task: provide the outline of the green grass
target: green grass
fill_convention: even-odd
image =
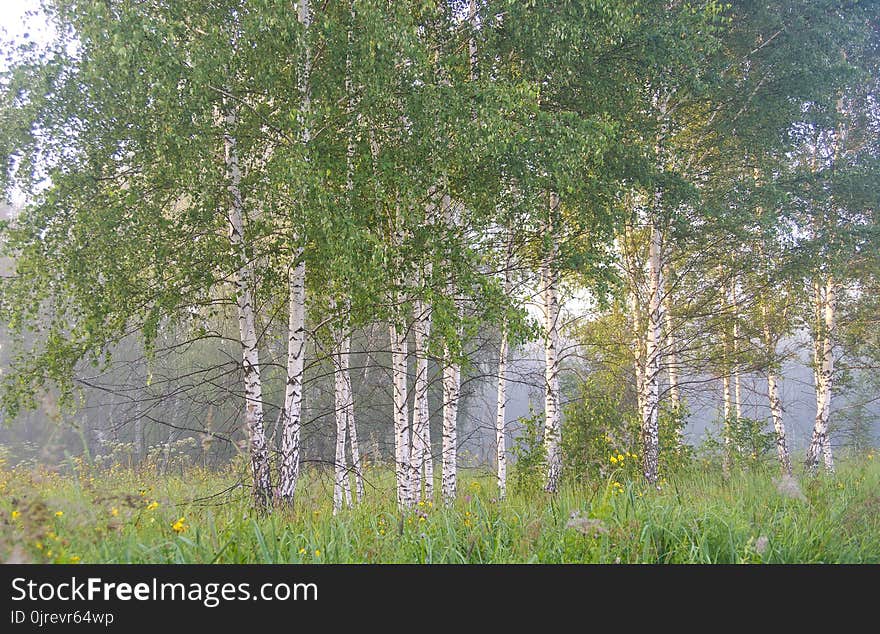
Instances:
[[[115,563],[447,562],[456,563],[541,562],[759,563],[880,562],[880,462],[870,456],[845,462],[835,476],[799,477],[806,501],[779,494],[770,469],[738,472],[725,483],[718,472],[695,469],[670,478],[658,492],[635,482],[614,485],[612,479],[585,486],[568,485],[554,498],[540,492],[514,494],[499,503],[491,477],[466,472],[459,483],[459,499],[451,509],[425,504],[404,515],[395,510],[393,480],[382,469],[369,470],[366,500],[359,506],[333,517],[329,480],[312,472],[302,481],[296,508],[263,515],[252,512],[247,488],[228,488],[239,481],[236,473],[191,468],[159,477],[155,469],[90,470],[81,466],[63,474],[42,469],[0,468],[0,561]],[[601,521],[589,536],[566,526],[572,512]]]

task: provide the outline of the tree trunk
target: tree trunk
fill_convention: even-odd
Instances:
[[[293,503],[300,465],[300,446],[302,391],[305,348],[305,266],[302,247],[295,250],[288,277],[289,296],[287,371],[285,390],[285,401],[282,418],[282,440],[279,494],[281,501],[289,505]],[[307,41],[300,63],[297,89],[300,95],[301,107],[298,117],[300,125],[300,140],[305,150],[310,142],[311,88],[310,80],[311,66],[311,51]],[[298,19],[303,26],[307,40],[311,20],[309,0],[298,0]],[[292,240],[302,242],[302,237],[294,234]]]
[[[345,87],[347,98],[348,134],[346,152],[346,189],[348,196],[347,202],[349,213],[353,211],[354,179],[354,161],[356,149],[354,129],[355,96],[352,80],[352,62],[353,32],[355,20],[354,0],[349,0],[350,22],[347,31],[347,45]],[[344,370],[348,392],[348,397],[346,401],[347,429],[350,443],[351,463],[355,477],[357,502],[361,502],[364,495],[364,485],[359,446],[354,413],[354,397],[349,366],[351,339],[350,335],[346,332],[342,341]],[[366,379],[366,371],[369,366],[366,362],[364,368],[364,374]],[[350,311],[350,302],[347,302],[346,311]]]
[[[262,389],[256,323],[252,293],[253,273],[244,240],[244,215],[240,184],[241,178],[236,139],[232,132],[238,119],[231,108],[225,116],[226,128],[224,132],[224,151],[231,202],[229,210],[230,243],[237,252],[240,263],[234,282],[235,286],[244,377],[245,411],[245,424],[249,445],[254,497],[257,508],[266,508],[272,500],[272,491],[268,449],[264,430]]]
[[[742,409],[743,403],[742,398],[741,375],[739,371],[739,318],[738,303],[736,287],[736,281],[731,283],[730,293],[731,305],[733,310],[732,317],[733,321],[732,338],[733,360],[733,388],[734,408],[735,420],[740,421],[743,417],[743,413]]]
[[[723,412],[722,431],[723,440],[722,463],[722,472],[725,478],[729,477],[732,455],[732,427],[731,422],[733,410],[733,401],[730,366],[730,340],[726,326],[723,326],[722,345],[723,350],[722,363]],[[726,290],[722,284],[721,295],[721,309],[722,315],[727,309],[727,302],[728,296]],[[724,275],[723,268],[719,266],[719,274]]]
[[[335,476],[334,483],[334,514],[347,505],[352,505],[348,465],[346,459],[346,439],[348,432],[353,426],[353,421],[350,417],[352,408],[352,390],[349,365],[350,340],[343,325],[336,329],[333,355],[334,365],[334,394],[336,429],[336,435],[334,469]]]
[[[787,446],[786,433],[783,418],[783,409],[779,389],[779,377],[775,369],[776,349],[776,341],[771,328],[766,305],[762,305],[764,344],[767,357],[767,377],[769,406],[776,439],[777,456],[783,473],[791,475],[792,471],[790,456]]]
[[[506,450],[506,377],[507,359],[509,351],[508,334],[508,327],[506,321],[502,321],[497,380],[497,402],[495,430],[496,434],[496,475],[499,494],[499,499],[504,499],[506,495],[506,475],[507,471]],[[513,252],[513,231],[508,234],[505,263],[503,288],[506,296],[510,297],[512,291],[511,276],[511,268]]]
[[[659,378],[661,366],[662,312],[661,296],[662,290],[662,234],[657,217],[652,219],[647,273],[649,286],[648,317],[645,364],[645,401],[642,413],[643,465],[644,476],[649,483],[656,484],[659,478]],[[658,192],[655,196],[655,216],[659,211]]]
[[[772,368],[768,370],[767,378],[768,384],[769,405],[775,433],[777,453],[781,468],[784,473],[791,475],[792,471],[790,457],[788,452],[783,417],[783,412],[781,400],[779,392],[779,380],[775,372]]]
[[[300,255],[300,261],[290,269],[288,283],[289,291],[288,342],[284,405],[281,418],[281,436],[282,440],[279,482],[279,496],[282,503],[293,504],[300,465],[300,446],[305,346],[305,264]]]
[[[547,464],[547,472],[545,490],[551,493],[557,492],[561,471],[561,453],[560,449],[561,431],[559,374],[559,344],[558,321],[559,317],[557,255],[557,246],[555,242],[555,216],[558,212],[559,200],[555,193],[550,193],[547,229],[551,242],[542,263],[542,270],[544,310],[545,385],[545,413],[544,442]]]
[[[506,495],[506,474],[507,470],[506,457],[506,373],[508,350],[508,335],[506,327],[502,327],[497,378],[498,382],[495,432],[496,438],[496,476],[499,494],[499,499],[504,499]]]
[[[397,499],[399,507],[406,508],[413,504],[411,485],[410,452],[410,436],[408,416],[407,393],[407,353],[406,328],[401,324],[392,323],[390,327],[392,358],[394,419],[395,449],[395,469],[397,485]]]
[[[422,498],[422,481],[424,477],[424,499],[433,499],[433,462],[431,452],[430,424],[428,396],[428,364],[427,347],[431,324],[431,306],[420,300],[414,303],[415,319],[414,329],[415,334],[416,373],[414,388],[412,451],[412,463],[414,470],[413,491],[417,498]]]
[[[347,403],[348,412],[347,416],[352,468],[355,476],[356,492],[356,502],[362,502],[364,495],[364,483],[361,458],[357,432],[357,427],[354,412],[354,397],[349,368],[349,362],[351,342],[351,337],[347,335],[344,341],[345,359],[346,372],[348,379],[349,397]]]
[[[829,276],[823,286],[819,281],[814,284],[814,297],[816,317],[816,323],[814,335],[814,374],[816,385],[816,414],[813,433],[807,453],[806,466],[813,471],[817,468],[820,456],[824,456],[824,465],[827,471],[834,473],[834,463],[828,435],[833,384],[833,339],[836,322],[836,290],[833,279]]]
[[[458,406],[460,391],[460,364],[453,360],[451,347],[447,344],[444,351],[443,384],[442,468],[441,492],[444,503],[448,505],[452,503],[456,497],[457,479],[457,430]],[[448,195],[444,194],[442,201],[442,208],[447,226],[454,227],[457,223],[454,207]],[[458,312],[456,294],[456,285],[454,280],[449,280],[447,287],[447,293],[456,307],[456,315]]]

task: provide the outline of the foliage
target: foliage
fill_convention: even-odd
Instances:
[[[726,453],[731,465],[738,465],[746,467],[753,467],[769,462],[771,458],[775,459],[775,451],[776,435],[771,431],[766,431],[767,421],[748,418],[734,418],[726,422],[727,433],[730,440],[729,449],[725,440],[724,421],[716,421],[717,434],[708,429],[705,437],[697,450],[703,459],[709,459],[721,464]]]
[[[510,476],[510,486],[512,491],[521,494],[533,494],[540,490],[544,480],[546,468],[546,449],[543,438],[544,424],[544,418],[543,413],[536,413],[530,404],[530,414],[517,420],[521,427],[521,431],[510,450],[513,461]]]

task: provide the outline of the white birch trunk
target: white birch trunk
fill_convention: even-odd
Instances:
[[[284,409],[282,415],[282,443],[279,482],[279,498],[286,504],[293,504],[300,466],[301,411],[303,394],[302,390],[305,348],[305,265],[302,247],[295,250],[288,277],[289,295],[287,369]],[[301,127],[300,140],[304,147],[308,145],[311,137],[310,125],[311,103],[311,52],[307,43],[300,64],[298,86],[301,106],[298,118]],[[307,39],[310,25],[310,15],[309,0],[298,0],[298,19],[303,26]],[[303,237],[293,234],[292,240],[301,242]]]
[[[355,19],[354,0],[349,1],[350,22],[347,32],[347,43],[345,88],[347,96],[348,135],[346,153],[346,188],[348,195],[348,209],[351,214],[353,208],[354,178],[354,160],[356,151],[354,129],[355,96],[352,80],[352,61],[353,31]],[[354,398],[349,367],[351,336],[346,332],[342,344],[344,352],[343,357],[348,393],[346,402],[347,430],[350,443],[351,465],[355,475],[356,493],[356,502],[362,502],[364,494],[364,485],[360,453],[354,411]],[[366,374],[367,364],[363,370]],[[346,309],[350,309],[349,301]]]
[[[416,498],[422,499],[422,486],[424,481],[424,499],[431,499],[433,495],[433,463],[431,453],[430,424],[428,401],[428,364],[427,347],[430,331],[431,307],[426,303],[418,300],[414,303],[415,321],[414,325],[416,365],[416,374],[414,384],[414,395],[412,437],[412,465],[414,470],[413,491]]]
[[[779,391],[779,379],[775,371],[771,367],[767,374],[769,405],[775,433],[777,454],[780,465],[784,473],[791,475],[792,471],[789,453],[788,453],[783,416],[783,412],[781,399]]]
[[[244,219],[243,202],[240,187],[241,176],[236,139],[232,133],[237,121],[234,111],[230,110],[225,117],[226,128],[224,132],[224,153],[231,200],[229,212],[230,243],[237,252],[240,262],[234,281],[235,285],[244,378],[245,410],[245,422],[250,450],[250,457],[255,501],[258,508],[266,508],[272,500],[272,491],[268,449],[263,422],[263,405],[258,343],[254,305],[252,295],[253,271],[244,243]]]
[[[451,504],[455,500],[457,481],[457,418],[460,383],[460,366],[456,363],[448,363],[443,370],[443,397],[444,401],[443,412],[442,447],[442,498],[446,504]]]
[[[441,494],[444,503],[448,505],[453,503],[456,497],[457,479],[457,430],[458,408],[460,389],[460,365],[452,359],[452,352],[447,343],[444,352],[444,361],[442,387],[443,395],[442,458]],[[444,194],[442,198],[442,209],[447,226],[454,227],[457,223],[454,207],[448,194]],[[447,286],[447,293],[453,302],[457,305],[455,280],[450,280]]]
[[[742,398],[741,375],[738,368],[739,364],[739,318],[738,303],[736,287],[736,281],[731,283],[730,294],[731,304],[733,312],[732,314],[733,322],[732,342],[733,354],[733,384],[734,412],[736,420],[739,421],[743,418],[743,413],[742,409],[743,403]]]
[[[495,428],[496,438],[496,476],[499,495],[499,499],[504,499],[506,495],[507,462],[506,457],[506,377],[507,359],[509,351],[508,334],[508,326],[505,320],[501,326],[501,334],[497,380],[497,403]],[[513,235],[512,230],[508,235],[505,263],[503,288],[505,295],[509,297],[512,291],[511,276],[511,268],[513,252]]]
[[[336,329],[333,354],[334,370],[334,396],[336,431],[334,470],[334,515],[346,505],[352,507],[352,500],[348,466],[346,456],[346,442],[349,431],[353,426],[352,412],[353,408],[353,400],[351,380],[349,370],[350,339],[346,331],[348,325],[344,322]],[[336,305],[335,301],[331,301],[331,306],[335,309]]]
[[[545,408],[544,445],[547,462],[547,472],[545,490],[554,494],[558,489],[561,472],[561,424],[559,374],[559,318],[557,245],[555,243],[555,216],[558,211],[559,199],[555,193],[550,193],[547,230],[551,243],[542,263],[544,319],[545,377]]]
[[[659,378],[661,366],[662,314],[661,294],[662,290],[662,235],[657,218],[652,220],[647,273],[649,287],[648,320],[645,366],[645,400],[642,414],[643,462],[643,475],[649,483],[656,484],[659,478]],[[655,214],[660,210],[655,203]]]
[[[779,386],[780,378],[777,374],[775,366],[776,356],[776,340],[772,331],[766,305],[762,305],[762,311],[764,342],[768,365],[767,374],[769,408],[774,429],[778,460],[783,473],[791,475],[792,471],[790,456],[787,445],[786,434],[783,418],[783,409]]]
[[[300,464],[300,446],[305,348],[305,264],[300,255],[300,261],[290,270],[288,282],[289,290],[288,339],[285,394],[281,422],[281,461],[279,479],[279,496],[282,502],[292,504],[298,479]]]
[[[506,374],[508,350],[508,337],[507,328],[502,325],[497,379],[498,383],[495,432],[496,436],[496,477],[500,500],[506,498],[506,476],[507,472],[506,449]]]
[[[834,463],[828,433],[833,385],[833,339],[836,322],[836,290],[833,279],[829,275],[824,285],[820,283],[814,284],[814,299],[817,318],[814,348],[814,374],[816,382],[816,414],[813,433],[807,453],[807,467],[814,470],[818,464],[821,455],[824,459],[824,465],[827,471],[834,472]]]
[[[406,338],[406,328],[401,324],[391,324],[390,331],[392,359],[395,451],[395,468],[397,484],[397,498],[399,507],[404,508],[410,507],[414,503],[411,487],[410,450],[410,436],[408,416],[407,393],[407,358],[408,350]]]
[[[723,340],[722,372],[723,410],[722,433],[723,438],[722,469],[725,478],[729,477],[732,455],[732,429],[731,422],[733,411],[733,401],[730,366],[730,343],[727,329],[724,327],[722,336]],[[728,297],[726,289],[722,286],[721,299],[721,309],[722,315],[727,309],[727,303]],[[719,275],[723,275],[723,268],[719,265]]]
[[[348,376],[348,383],[349,395],[347,401],[347,417],[352,469],[354,471],[356,490],[356,502],[362,502],[364,495],[364,484],[361,458],[354,412],[354,395],[351,381],[349,357],[350,358],[351,337],[347,335],[344,341],[346,375]]]

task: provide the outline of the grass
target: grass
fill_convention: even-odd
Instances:
[[[327,479],[314,472],[305,476],[295,508],[261,516],[251,510],[248,489],[236,486],[238,474],[191,467],[159,477],[154,468],[94,470],[80,465],[62,472],[40,469],[0,467],[0,561],[75,563],[360,563],[364,562],[475,563],[530,562],[553,563],[757,563],[880,562],[880,462],[871,455],[846,461],[835,476],[799,477],[803,499],[779,493],[771,469],[740,471],[725,482],[716,471],[693,468],[668,479],[659,491],[634,482],[599,481],[589,486],[568,484],[553,498],[540,491],[514,494],[498,502],[492,477],[468,471],[459,479],[459,500],[449,509],[425,502],[401,515],[395,508],[393,481],[385,469],[370,469],[364,503],[333,517]]]

